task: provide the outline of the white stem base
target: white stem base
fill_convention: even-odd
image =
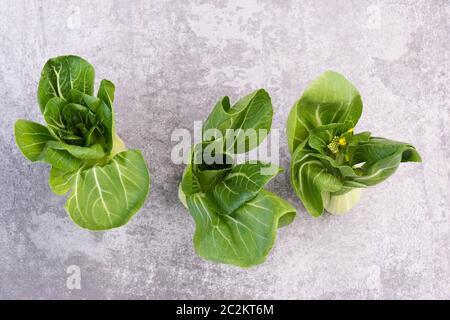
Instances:
[[[108,162],[112,158],[119,153],[127,150],[124,143],[118,135],[116,134],[113,139],[113,147],[108,158]]]
[[[327,211],[331,214],[336,215],[341,215],[346,213],[354,207],[359,202],[362,193],[362,189],[356,188],[342,195],[336,195],[332,196],[328,195],[324,195],[324,206]]]
[[[179,185],[178,196],[180,201],[184,206],[187,209],[188,208],[186,200],[186,196],[182,190],[181,186],[181,182]]]

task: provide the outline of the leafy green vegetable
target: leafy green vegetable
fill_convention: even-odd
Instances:
[[[197,253],[205,259],[245,267],[252,266],[263,262],[274,243],[277,229],[292,222],[296,213],[294,208],[282,198],[264,189],[265,185],[283,169],[257,161],[235,164],[235,155],[256,148],[266,136],[271,126],[273,110],[270,98],[266,91],[258,90],[237,101],[231,108],[228,96],[219,100],[203,126],[203,142],[194,146],[190,163],[185,169],[179,190],[180,201],[187,207],[195,222],[194,246]],[[214,163],[207,163],[204,156],[210,150],[214,150]],[[221,134],[210,139],[206,138],[208,130],[218,130]],[[256,130],[263,133],[256,136],[246,134],[248,130]],[[237,134],[229,134],[231,129],[238,130]]]
[[[293,107],[288,117],[287,132],[289,149],[292,155],[290,170],[291,183],[306,209],[313,216],[320,216],[325,209],[331,213],[341,214],[347,212],[359,201],[361,188],[372,186],[383,181],[395,172],[401,162],[421,162],[421,157],[413,146],[409,144],[371,136],[369,132],[354,133],[354,128],[362,114],[362,102],[359,92],[348,80],[336,72],[328,71],[313,81]]]
[[[139,150],[127,150],[122,141],[115,132],[113,103],[115,90],[114,84],[106,79],[101,81],[97,96],[93,96],[94,86],[94,68],[84,59],[74,56],[60,56],[47,61],[42,71],[38,89],[38,102],[47,126],[26,120],[17,120],[15,127],[16,142],[25,157],[31,161],[47,162],[51,165],[49,184],[53,192],[58,195],[63,195],[70,191],[65,207],[73,221],[83,228],[94,230],[110,229],[124,225],[142,206],[148,194],[150,178],[144,158]]]

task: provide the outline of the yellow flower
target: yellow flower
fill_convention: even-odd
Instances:
[[[338,139],[340,140],[338,141],[339,145],[344,146],[348,143],[347,142],[345,138],[343,137]]]
[[[354,129],[355,128],[351,128],[346,131],[349,133],[353,133]]]

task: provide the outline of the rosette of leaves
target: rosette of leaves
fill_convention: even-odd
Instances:
[[[179,197],[194,219],[196,226],[193,242],[197,254],[207,260],[247,267],[262,263],[273,246],[278,228],[293,222],[296,212],[289,203],[275,194],[264,189],[265,185],[282,170],[277,166],[257,161],[235,164],[235,154],[245,153],[259,145],[266,135],[262,130],[270,131],[273,111],[270,97],[266,91],[258,90],[241,99],[231,107],[228,96],[220,99],[203,125],[203,142],[193,147],[191,159],[184,172],[179,189]],[[253,129],[260,133],[252,142],[245,132],[249,129]],[[205,138],[205,133],[209,130],[216,130],[220,134],[210,139]],[[213,154],[215,161],[206,162],[204,157],[206,153]],[[243,134],[230,135],[231,132]]]
[[[60,56],[47,61],[43,68],[38,88],[38,100],[41,111],[46,122],[46,126],[27,120],[18,120],[15,125],[16,143],[26,158],[32,161],[46,162],[51,165],[49,184],[52,191],[59,196],[70,191],[65,208],[74,222],[83,228],[94,230],[110,229],[124,225],[143,205],[149,190],[149,176],[145,160],[139,150],[128,150],[116,133],[114,122],[114,113],[113,106],[115,87],[111,81],[101,80],[97,95],[94,95],[94,68],[85,60],[76,56]]]
[[[383,138],[371,136],[370,132],[355,133],[354,129],[361,115],[363,106],[360,94],[354,86],[345,78],[336,72],[329,71],[324,73],[311,83],[293,107],[288,117],[287,132],[289,149],[292,155],[290,170],[290,179],[295,191],[309,213],[313,216],[320,216],[326,210],[333,214],[343,214],[350,210],[359,201],[362,189],[375,185],[385,180],[395,172],[401,162],[421,162],[421,157],[412,145]]]

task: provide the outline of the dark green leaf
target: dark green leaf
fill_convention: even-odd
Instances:
[[[85,60],[76,56],[60,56],[47,61],[42,71],[38,89],[38,99],[41,110],[43,113],[48,100],[54,97],[59,97],[66,100],[69,93],[73,88],[89,95],[93,95],[94,79],[95,73],[93,67]]]
[[[221,209],[222,214],[229,214],[251,199],[275,176],[283,170],[281,168],[277,167],[269,173],[265,172],[272,167],[272,165],[259,162],[257,163],[247,163],[234,166],[219,183],[216,184],[212,191],[215,200]]]
[[[263,262],[274,243],[278,226],[288,225],[295,217],[295,209],[287,202],[274,194],[263,189],[256,196],[229,215],[223,214],[214,202],[211,196],[199,193],[187,197],[187,203],[190,211],[196,223],[196,229],[194,237],[194,246],[197,253],[202,257],[209,260],[237,265],[243,267],[249,267]]]
[[[202,191],[200,183],[198,179],[193,172],[192,167],[192,165],[188,165],[185,169],[183,175],[181,184],[181,188],[184,194],[189,195]]]
[[[261,89],[246,96],[238,101],[231,107],[230,102],[228,97],[223,97],[216,105],[204,124],[203,131],[214,129],[219,130],[224,138],[224,141],[230,148],[224,149],[231,153],[244,153],[258,146],[266,137],[271,127],[273,113],[271,101],[270,97],[265,90]]]
[[[114,84],[110,81],[109,80],[103,79],[100,84],[100,86],[98,92],[97,97],[101,99],[108,105],[111,110],[113,110],[113,105],[115,92],[115,88]]]
[[[385,180],[395,172],[401,162],[405,162],[409,161],[416,162],[420,162],[421,160],[420,156],[413,146],[403,143],[382,138],[372,137],[366,142],[359,145],[355,151],[353,162],[355,163],[363,163],[364,165],[360,168],[358,176],[350,177],[346,179],[345,186],[360,187],[372,186]]]

